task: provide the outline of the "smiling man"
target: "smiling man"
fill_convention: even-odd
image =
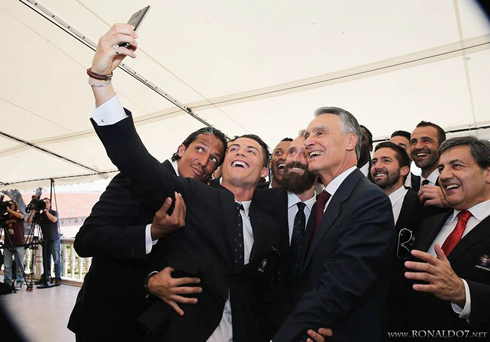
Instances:
[[[272,179],[270,183],[270,188],[281,188],[284,176],[286,162],[287,152],[290,144],[292,140],[291,138],[283,138],[279,143],[274,149],[272,155],[270,164],[270,168],[272,173]]]
[[[80,291],[68,325],[69,329],[76,333],[78,340],[91,340],[101,338],[138,340],[138,333],[136,319],[144,310],[144,294],[142,290],[142,283],[147,275],[148,261],[145,257],[152,251],[153,244],[160,238],[168,234],[167,227],[152,222],[154,214],[137,199],[137,191],[122,173],[115,176],[92,209],[90,216],[85,220],[75,239],[74,246],[78,254],[83,257],[93,257],[91,268],[85,277],[83,285]],[[169,173],[195,179],[202,182],[206,182],[219,164],[223,161],[226,143],[224,134],[217,129],[206,127],[191,133],[179,146],[170,161],[166,160],[161,164]],[[118,115],[125,115],[115,96],[107,103],[95,110],[93,114],[94,121],[103,124],[102,120],[108,122]],[[185,218],[185,207],[178,195],[175,204],[178,210],[174,210],[171,218],[182,224]],[[125,284],[116,288],[106,286],[112,282]],[[167,203],[162,213],[164,216],[171,205]],[[162,271],[161,277],[168,273]]]
[[[316,117],[308,126],[305,136],[305,146],[307,150],[309,171],[319,176],[325,186],[315,205],[307,227],[304,239],[305,246],[300,267],[298,289],[295,298],[297,302],[294,310],[274,337],[274,341],[297,341],[304,336],[309,328],[317,329],[323,325],[333,329],[332,340],[351,341],[379,341],[382,337],[382,330],[385,319],[383,311],[387,289],[390,266],[389,262],[394,244],[393,216],[388,198],[381,189],[369,181],[356,166],[361,150],[361,130],[355,116],[339,107],[321,107],[315,113]]]
[[[412,188],[418,192],[419,200],[423,203],[426,208],[423,213],[423,219],[428,217],[440,214],[447,211],[448,205],[443,195],[438,183],[439,173],[437,166],[439,159],[439,147],[445,141],[446,137],[444,130],[439,126],[431,122],[421,121],[416,127],[412,133],[410,143],[410,149],[412,158],[416,165],[422,170],[421,177],[412,184]]]
[[[281,298],[274,298],[276,307],[274,317],[265,317],[269,323],[262,333],[269,341],[292,310],[293,306],[291,298],[294,285],[298,277],[300,260],[303,244],[302,244],[306,226],[316,199],[314,186],[317,177],[308,171],[308,166],[306,150],[304,143],[304,136],[300,135],[296,139],[292,140],[286,152],[285,169],[282,188],[274,188],[256,191],[253,198],[253,206],[257,206],[275,218],[280,225],[280,248],[284,265],[282,280],[284,281],[284,289],[280,294]]]
[[[395,231],[397,238],[396,248],[393,254],[394,263],[392,268],[388,300],[389,314],[389,331],[405,331],[407,319],[406,303],[408,296],[409,286],[404,276],[404,262],[409,256],[413,241],[418,233],[422,218],[422,207],[414,190],[403,186],[409,172],[410,160],[404,148],[391,142],[382,142],[376,146],[372,162],[371,172],[374,183],[382,188],[390,200],[395,222]]]
[[[439,182],[445,197],[453,210],[447,213],[432,217],[424,221],[414,245],[413,256],[422,262],[406,261],[406,267],[417,272],[407,272],[406,277],[416,282],[410,308],[412,320],[410,329],[416,328],[423,329],[480,330],[487,331],[490,327],[490,261],[489,257],[490,237],[490,142],[469,136],[450,139],[441,144],[438,168],[440,175]]]

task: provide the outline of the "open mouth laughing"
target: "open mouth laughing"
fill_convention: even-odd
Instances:
[[[249,164],[242,160],[236,160],[232,162],[231,165],[232,168],[242,168],[247,169],[249,168]]]

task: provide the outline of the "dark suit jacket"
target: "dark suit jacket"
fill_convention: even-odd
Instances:
[[[412,173],[410,173],[411,181],[411,187],[417,194],[420,189],[421,183],[421,177],[416,175]]]
[[[422,221],[430,217],[442,214],[443,213],[445,213],[449,210],[446,208],[442,208],[435,206],[430,206],[426,207],[424,206],[421,213],[422,217]],[[412,189],[418,193],[421,187],[421,178],[420,176],[416,176],[412,174]],[[439,186],[438,182],[439,178],[438,180],[437,178],[435,186]]]
[[[357,168],[341,184],[328,206],[312,242],[309,252],[305,255],[298,293],[298,302],[293,312],[288,318],[274,338],[273,341],[298,341],[309,328],[330,327],[334,330],[333,341],[377,341],[381,339],[383,320],[383,308],[386,297],[390,265],[389,261],[392,255],[395,241],[393,216],[389,199],[380,188],[370,182]],[[304,243],[309,240],[314,220],[314,214],[309,221]]]
[[[459,318],[453,310],[449,301],[440,300],[432,294],[412,291],[412,297],[410,311],[413,318],[409,328],[452,329],[452,330],[463,329],[488,330],[490,326],[490,262],[485,262],[484,256],[490,256],[490,215],[478,225],[460,241],[447,257],[455,273],[461,278],[466,280],[469,286],[471,297],[471,304],[470,325],[464,320]],[[447,213],[432,217],[423,222],[413,248],[427,252],[453,210]]]
[[[268,306],[273,307],[271,311],[275,314],[270,315],[268,310],[261,317],[261,332],[264,339],[269,341],[274,335],[283,323],[286,318],[292,311],[294,307],[293,295],[294,291],[294,286],[297,282],[292,273],[291,266],[288,213],[288,194],[286,190],[279,188],[271,188],[256,191],[253,198],[252,205],[259,208],[276,219],[279,224],[280,230],[280,238],[279,249],[281,254],[280,277],[278,285],[274,292],[265,296]]]
[[[422,215],[423,207],[418,198],[417,194],[414,190],[409,188],[404,198],[400,214],[395,226],[396,239],[397,243],[393,256],[394,260],[390,282],[390,287],[388,299],[389,313],[389,331],[406,331],[407,314],[406,306],[408,305],[409,295],[411,291],[411,285],[404,276],[406,269],[404,266],[405,259],[400,259],[397,255],[397,247],[405,252],[404,248],[399,244],[402,244],[411,250],[412,248],[412,243],[408,243],[399,240],[399,231],[404,228],[409,229],[412,233],[413,242],[415,240],[422,222]]]
[[[75,332],[79,337],[84,336],[87,341],[121,339],[137,340],[140,336],[136,319],[144,311],[145,297],[143,282],[146,277],[149,258],[146,256],[145,237],[146,225],[152,222],[154,213],[143,205],[136,195],[128,179],[122,174],[118,174],[109,184],[76,236],[74,246],[80,257],[93,257],[90,269],[86,275],[68,324],[69,329]],[[171,173],[175,173],[170,161],[165,161],[162,165]]]
[[[156,339],[167,341],[205,341],[213,332],[221,320],[226,299],[230,293],[233,321],[233,333],[234,341],[257,341],[257,324],[255,314],[261,298],[260,290],[264,284],[270,285],[266,277],[268,269],[263,272],[258,271],[264,265],[263,260],[271,260],[272,247],[278,244],[278,227],[273,219],[254,208],[250,208],[250,219],[253,227],[254,241],[249,264],[235,269],[233,265],[233,255],[234,231],[236,224],[235,203],[233,194],[221,186],[213,188],[191,179],[177,177],[168,171],[146,151],[135,130],[132,118],[130,117],[114,125],[99,127],[93,124],[113,163],[132,180],[142,199],[154,211],[160,208],[166,197],[173,196],[174,191],[181,193],[187,205],[186,226],[160,240],[152,254],[151,270],[160,270],[168,265],[180,270],[175,276],[198,276],[201,280],[202,293],[196,295],[199,301],[198,305],[182,305],[185,315],[181,317],[162,301],[156,300],[139,319],[149,330]]]

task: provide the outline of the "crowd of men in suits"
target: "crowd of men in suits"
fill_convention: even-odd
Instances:
[[[248,134],[226,141],[223,133],[213,128],[204,128],[193,133],[179,146],[171,161],[159,162],[150,155],[139,138],[130,112],[122,107],[108,77],[126,55],[135,58],[136,36],[130,25],[116,24],[101,38],[89,74],[97,106],[92,116],[92,123],[110,158],[121,172],[111,182],[76,237],[75,248],[82,257],[94,257],[68,324],[78,341],[112,340],[191,341],[380,341],[397,338],[392,332],[407,332],[419,329],[457,330],[484,333],[490,328],[490,142],[471,137],[446,139],[444,130],[434,123],[422,121],[411,131],[395,131],[389,141],[378,144],[374,150],[372,134],[348,111],[335,107],[318,108],[309,124],[297,137],[284,139],[273,149],[270,162],[268,147],[259,136]],[[420,178],[409,171],[412,159],[421,170]],[[271,183],[261,183],[271,167]],[[221,176],[211,181],[211,176],[219,166]],[[120,42],[129,43],[133,48],[118,46]]]

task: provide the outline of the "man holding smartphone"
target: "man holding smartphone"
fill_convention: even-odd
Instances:
[[[120,64],[123,58],[127,55],[133,57],[137,57],[134,53],[137,47],[136,38],[137,34],[133,29],[131,25],[125,24],[115,24],[108,33],[101,37],[96,53],[92,67],[89,71],[90,80],[89,81],[93,89],[96,100],[97,108],[114,100],[115,92],[111,84],[112,71]],[[100,119],[107,121],[103,123],[110,125],[118,125],[118,121],[112,122],[107,122],[112,120]],[[122,43],[129,43],[128,48],[120,44]],[[96,118],[93,118],[96,125],[100,125]],[[239,341],[239,335],[233,336]],[[200,188],[203,192],[206,189],[201,186]],[[249,144],[254,142],[247,140]],[[248,215],[245,211],[243,215]],[[242,301],[247,299],[242,297]],[[204,320],[204,315],[200,317]],[[192,211],[189,216],[192,217]],[[189,228],[187,225],[185,230]],[[236,322],[239,324],[242,322]]]

